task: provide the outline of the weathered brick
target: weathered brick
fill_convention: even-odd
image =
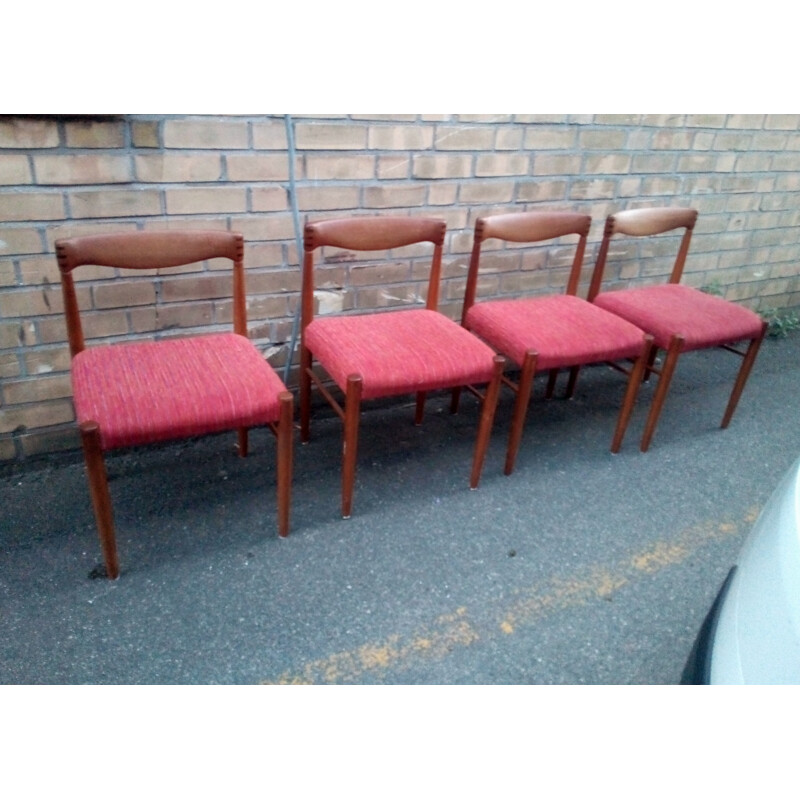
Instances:
[[[66,146],[70,147],[83,148],[122,148],[125,144],[125,125],[123,121],[72,120],[65,123]]]
[[[57,400],[17,406],[5,406],[0,409],[0,433],[7,433],[45,427],[73,421],[74,417],[71,400]]]
[[[767,115],[764,122],[764,128],[768,130],[789,130],[796,131],[800,129],[800,115],[794,114],[780,114],[776,115]]]
[[[412,172],[414,178],[419,179],[464,178],[472,176],[472,156],[441,155],[437,156],[431,155],[417,155],[413,157]]]
[[[68,347],[64,346],[57,347],[46,347],[29,350],[24,357],[25,371],[29,376],[44,375],[68,371],[70,367],[70,353]]]
[[[13,438],[0,438],[0,461],[8,461],[15,460],[17,457],[16,449]]]
[[[256,122],[252,124],[253,145],[255,149],[262,150],[287,150],[288,143],[285,120],[280,120],[261,122]]]
[[[356,180],[373,178],[376,174],[376,159],[374,155],[351,155],[347,157],[310,154],[305,157],[305,172],[306,178],[313,181],[320,180]],[[408,159],[402,159],[403,163],[408,163]]]
[[[358,186],[322,186],[318,187],[299,187],[297,193],[299,207],[305,211],[315,211],[341,209],[358,209],[360,201],[360,190]]]
[[[281,186],[271,186],[267,187],[257,187],[251,190],[251,210],[255,212],[280,211],[287,211],[289,204],[286,190]]]
[[[30,192],[12,192],[10,193],[0,193],[0,220],[7,221],[30,221],[64,219],[64,207],[62,195],[58,193]]]
[[[370,149],[389,150],[420,150],[430,148],[434,139],[433,132],[433,126],[428,125],[400,126],[370,126],[368,130],[367,144]]]
[[[0,378],[4,380],[16,378],[21,375],[20,359],[15,352],[0,352]],[[2,384],[0,384],[0,393],[2,393]],[[11,402],[9,399],[3,402]]]
[[[27,119],[23,117],[15,117],[8,120],[0,120],[0,148],[17,148],[26,150],[57,147],[60,143],[57,122],[53,120],[45,120]]]
[[[279,154],[258,154],[252,155],[235,154],[226,156],[228,179],[237,182],[272,181],[279,181],[289,179],[289,166],[286,156]],[[296,166],[296,174],[299,169],[299,160]]]
[[[0,185],[23,185],[32,183],[32,174],[27,156],[10,154],[0,152]]]
[[[132,181],[132,166],[130,158],[120,155],[79,155],[66,154],[62,155],[34,155],[33,160],[36,183],[42,185],[65,185],[126,183]]]
[[[161,194],[160,190],[154,189],[145,189],[123,190],[110,189],[75,192],[71,192],[69,199],[72,217],[79,219],[95,219],[107,217],[120,217],[158,215],[162,213]]]
[[[449,206],[455,203],[459,192],[459,183],[446,183],[437,181],[428,187],[428,204],[435,205]]]
[[[182,120],[169,119],[163,122],[163,132],[164,144],[165,148],[186,149],[246,149],[249,145],[249,137],[247,123],[241,120],[223,120],[211,118]]]
[[[160,146],[159,129],[159,123],[156,121],[135,121],[131,123],[131,140],[134,147],[141,148],[156,148]]]
[[[366,148],[368,128],[366,125],[345,124],[299,123],[296,126],[296,148],[304,150],[357,150]]]
[[[93,288],[94,305],[95,309],[122,308],[153,303],[156,299],[155,286],[149,281],[127,281],[119,280],[98,285]]]
[[[462,126],[443,126],[439,125],[436,130],[434,145],[436,150],[488,150],[492,148],[495,136],[495,127],[466,125]]]
[[[533,165],[532,174],[537,176],[550,175],[555,175],[559,176],[569,174],[579,173],[580,169],[581,158],[579,155],[565,154],[537,154],[533,155]]]
[[[588,173],[597,174],[626,174],[630,172],[631,166],[631,159],[630,155],[623,153],[617,154],[593,155],[587,156],[585,160],[585,168]]]
[[[424,186],[385,185],[366,187],[363,192],[363,206],[370,209],[399,208],[413,207],[422,205],[425,201],[426,188]]]
[[[222,176],[222,165],[220,156],[216,154],[201,154],[183,155],[172,153],[163,154],[148,154],[136,156],[134,160],[136,178],[140,181],[147,183],[188,183],[200,181],[218,181]]]
[[[377,161],[377,177],[380,179],[402,179],[411,177],[411,170],[412,160],[409,156],[383,155],[379,155]]]
[[[213,214],[243,212],[247,210],[247,198],[245,190],[240,188],[231,188],[224,186],[220,186],[191,189],[169,189],[165,190],[166,209],[168,214]]]
[[[467,182],[461,187],[459,198],[462,202],[473,203],[506,203],[512,201],[516,184],[506,181],[484,181],[477,182]]]
[[[0,261],[0,287],[10,287],[16,285],[17,281],[13,262],[9,261]]]
[[[479,155],[476,159],[475,173],[476,177],[523,175],[528,174],[529,166],[529,160],[527,155],[493,154],[495,155]]]
[[[64,398],[71,396],[71,385],[69,375],[60,375],[58,376],[48,376],[19,380],[10,380],[5,382],[3,386],[3,397],[5,403],[12,406],[24,403],[33,403]]]

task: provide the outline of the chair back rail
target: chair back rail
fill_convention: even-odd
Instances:
[[[575,212],[559,211],[532,211],[477,218],[476,222],[462,314],[462,324],[464,323],[467,313],[476,300],[480,255],[482,244],[486,239],[493,238],[519,243],[532,243],[559,238],[566,235],[577,234],[579,239],[574,256],[566,289],[567,294],[575,295],[578,288],[587,239],[591,224],[591,216]]]
[[[229,258],[233,263],[234,332],[246,336],[247,330],[243,261],[244,255],[244,243],[242,234],[223,231],[180,231],[140,232],[124,234],[100,234],[55,241],[56,254],[61,276],[70,352],[73,357],[84,349],[85,344],[72,273],[77,267],[89,265],[128,269],[165,269],[217,258]]]

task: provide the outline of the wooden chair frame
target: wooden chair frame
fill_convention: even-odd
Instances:
[[[56,241],[56,254],[60,273],[71,359],[86,348],[79,307],[72,273],[79,266],[90,265],[129,269],[164,269],[216,258],[231,259],[233,267],[233,332],[247,338],[247,329],[244,266],[244,242],[242,234],[217,231],[168,231],[94,235]],[[82,423],[79,427],[93,507],[108,577],[115,580],[120,574],[112,507],[100,430],[96,422],[90,420]],[[278,421],[268,426],[277,439],[278,528],[280,537],[288,536],[289,525],[292,464],[293,395],[286,391],[279,394],[280,416]],[[244,458],[248,451],[248,428],[238,428],[238,453]]]
[[[603,237],[591,280],[588,298],[592,302],[600,292],[612,237],[618,234],[634,237],[651,236],[685,228],[668,281],[669,284],[680,284],[698,215],[697,209],[664,207],[627,210],[609,215],[606,220]],[[647,381],[652,373],[659,376],[640,444],[641,451],[645,453],[649,449],[679,357],[683,350],[685,337],[678,332],[672,336],[661,367],[655,366],[659,348],[654,346],[650,355],[643,379]],[[769,325],[764,321],[759,335],[749,341],[747,348],[743,351],[735,347],[730,343],[719,346],[743,359],[724,413],[720,428],[727,428],[734,413]]]
[[[442,219],[387,216],[382,217],[356,217],[306,223],[304,234],[304,255],[302,289],[300,394],[300,439],[305,445],[310,438],[311,395],[312,385],[317,388],[343,423],[342,477],[342,517],[348,519],[351,515],[355,475],[363,377],[357,374],[349,375],[342,404],[338,401],[312,367],[314,357],[306,342],[306,331],[314,318],[314,254],[317,249],[327,246],[359,251],[385,251],[427,241],[434,245],[429,276],[425,308],[438,312],[441,266],[446,224]],[[470,488],[477,488],[488,445],[505,361],[496,357],[494,364],[494,375],[485,393],[474,392],[483,403],[470,480]],[[426,392],[416,392],[415,425],[422,424]]]
[[[476,301],[481,251],[484,241],[494,238],[509,242],[533,244],[576,233],[578,238],[564,294],[577,296],[591,221],[590,215],[567,211],[537,212],[512,213],[478,218],[475,225],[461,324],[466,327],[468,313]],[[526,352],[521,368],[519,380],[515,382],[505,375],[502,382],[516,394],[504,471],[507,476],[512,473],[520,445],[536,372],[538,353],[532,348]],[[627,375],[629,379],[612,440],[611,453],[619,452],[633,410],[652,344],[652,337],[644,336],[640,353],[636,359],[630,359],[632,365],[629,369],[616,362],[603,362],[612,368]],[[568,399],[573,397],[581,365],[569,367],[569,377],[564,397]],[[558,377],[559,369],[550,369],[545,396],[551,399]],[[457,408],[460,393],[456,389],[453,393],[453,409]]]

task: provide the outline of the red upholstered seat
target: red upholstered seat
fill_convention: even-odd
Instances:
[[[306,329],[306,344],[341,389],[346,389],[348,375],[359,374],[363,379],[362,399],[367,399],[448,388],[457,385],[486,383],[491,379],[494,368],[494,351],[450,319],[437,312],[425,309],[412,309],[376,314],[316,318]]]
[[[278,396],[286,387],[249,340],[239,334],[225,333],[170,340],[91,347],[77,354],[73,360],[72,377],[77,423],[98,422],[103,450],[276,422],[281,414]]]
[[[684,337],[683,352],[717,346],[737,341],[756,338],[760,335],[763,323],[760,317],[751,310],[685,285],[675,284],[666,284],[641,288],[601,293],[593,300],[596,305],[622,317],[652,334],[656,345],[661,348],[668,349],[673,335],[680,335]]]
[[[466,326],[520,365],[524,362],[526,352],[532,349],[538,351],[537,370],[543,370],[637,357],[642,349],[643,332],[631,323],[598,310],[585,300],[569,295],[557,295],[540,297],[490,301],[476,304],[470,308],[466,316]]]

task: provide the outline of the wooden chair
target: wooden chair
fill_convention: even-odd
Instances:
[[[293,396],[247,337],[242,234],[214,231],[172,231],[95,235],[56,241],[72,361],[71,369],[74,404],[83,447],[93,505],[108,578],[118,578],[119,568],[112,510],[103,453],[112,449],[237,429],[240,454],[247,455],[249,426],[268,425],[277,437],[278,534],[288,536],[291,485]],[[214,258],[231,259],[233,266],[233,333],[219,333],[151,341],[85,346],[72,272],[82,265],[135,269],[175,267]]]
[[[693,231],[698,214],[696,210],[684,208],[648,208],[620,212],[608,216],[590,287],[589,298],[598,307],[613,313],[642,328],[653,336],[655,345],[648,364],[645,377],[655,372],[659,377],[641,442],[641,450],[646,451],[650,445],[679,356],[683,352],[719,346],[743,358],[721,425],[726,429],[734,412],[767,329],[767,325],[758,315],[746,308],[680,283]],[[685,230],[667,284],[600,292],[611,239],[616,234],[631,236],[653,236],[682,228]],[[661,368],[654,366],[658,349],[667,351]],[[747,350],[743,352],[732,345],[748,341]]]
[[[366,400],[406,394],[416,394],[416,425],[422,421],[426,392],[468,384],[489,384],[485,394],[479,394],[483,402],[469,486],[477,488],[495,413],[504,362],[490,348],[437,310],[445,223],[437,219],[386,216],[349,218],[308,223],[305,227],[302,314],[300,394],[301,442],[308,442],[310,433],[310,397],[313,382],[344,423],[342,467],[342,517],[349,518],[351,514],[361,403]],[[360,251],[391,250],[422,242],[434,244],[425,308],[388,310],[384,312],[314,317],[314,252],[324,246]],[[345,395],[342,406],[311,367],[315,358]]]
[[[534,211],[483,217],[476,220],[462,319],[462,325],[479,336],[521,368],[518,384],[505,377],[504,381],[516,394],[504,473],[512,474],[521,439],[535,374],[540,371],[549,371],[547,397],[552,396],[559,369],[570,368],[566,397],[572,397],[581,365],[605,362],[630,376],[611,445],[611,451],[615,453],[620,449],[635,401],[651,345],[651,339],[635,326],[577,296],[583,258],[591,222],[590,216],[571,212],[544,212]],[[554,240],[567,235],[578,235],[565,294],[493,300],[475,303],[482,246],[485,241],[493,238],[515,243],[534,243]],[[632,360],[632,367],[624,367],[616,362]],[[458,403],[458,395],[454,392],[454,405]]]

